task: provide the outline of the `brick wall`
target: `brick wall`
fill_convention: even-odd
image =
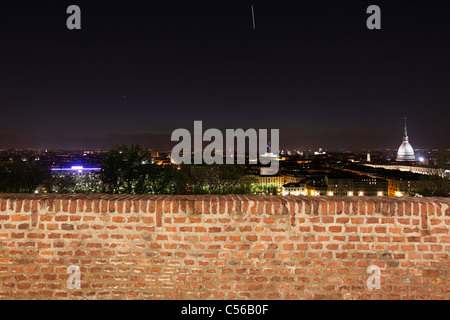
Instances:
[[[225,196],[192,196],[22,195],[0,194],[0,298],[5,299],[450,299],[450,200],[441,198],[376,198]],[[381,273],[381,289],[369,290],[366,285],[369,265],[379,266]],[[68,269],[71,265],[79,266],[81,273],[81,289],[67,289]]]

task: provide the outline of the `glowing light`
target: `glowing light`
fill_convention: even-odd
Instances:
[[[417,159],[421,162],[424,162],[425,160],[425,158],[423,157],[419,157],[419,159]]]
[[[378,193],[377,191],[377,196],[382,197],[383,196],[383,192],[379,191]]]
[[[398,197],[403,197],[403,193],[398,191],[396,193],[395,191],[395,196]]]
[[[361,190],[358,194],[358,196],[364,196],[364,192],[362,191]]]
[[[349,191],[348,194],[348,196],[353,196],[353,192],[351,191]]]
[[[328,196],[333,196],[334,195],[333,191],[329,191],[328,194]]]
[[[87,171],[98,171],[102,169],[100,168],[85,168],[82,166],[73,166],[70,168],[52,168],[51,171],[76,171],[82,173],[80,172]]]

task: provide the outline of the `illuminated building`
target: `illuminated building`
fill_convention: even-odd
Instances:
[[[347,172],[345,173],[341,173],[327,174],[325,177],[325,183],[328,188],[328,192],[331,192],[335,196],[379,196],[380,192],[384,194],[388,192],[388,180],[381,178],[373,177],[365,175],[360,175]]]
[[[397,161],[415,161],[415,155],[414,150],[410,143],[409,144],[409,139],[407,134],[407,130],[406,117],[405,119],[405,123],[403,141],[401,145],[398,150],[397,157]]]
[[[323,184],[314,184],[312,185],[310,184],[306,186],[306,195],[315,196],[323,196],[327,194],[327,186]]]
[[[154,158],[159,158],[160,154],[159,156],[159,151],[153,150],[150,152],[151,157]]]
[[[414,173],[408,170],[402,170],[402,166],[388,166],[388,167],[381,165],[363,165],[359,166],[354,166],[350,169],[345,169],[362,175],[366,175],[372,178],[378,178],[386,180],[388,184],[387,194],[385,191],[382,195],[392,197],[399,196],[400,193],[403,196],[413,196],[418,193],[420,194],[424,190],[432,188],[435,188],[435,182],[439,181],[440,177],[434,177],[429,175]],[[377,180],[376,186],[380,184]],[[393,170],[394,167],[400,170]],[[373,186],[375,181],[371,181]]]
[[[306,178],[302,175],[297,174],[293,173],[285,173],[281,174],[284,179],[284,183],[286,184],[293,183],[298,183],[305,179]]]
[[[274,187],[281,188],[284,184],[284,179],[283,177],[279,175],[275,175],[269,176],[259,175],[261,176],[257,176],[257,182],[260,186],[264,187],[268,187],[272,186]]]
[[[306,184],[304,183],[289,183],[282,186],[282,195],[297,195],[295,196],[302,195],[306,195],[307,193],[306,188]]]
[[[349,191],[353,191],[353,175],[345,174],[327,174],[324,179],[325,183],[328,187],[327,189],[328,193],[332,192],[334,196],[347,196]]]
[[[319,151],[315,151],[314,154],[315,155],[326,155],[326,151],[322,151],[324,150],[321,148],[319,148]]]
[[[73,166],[70,168],[51,168],[52,174],[59,175],[64,175],[81,176],[90,174],[94,173],[98,173],[101,169],[102,168],[85,168],[82,166]]]
[[[447,174],[445,169],[440,168],[424,167],[415,166],[399,165],[390,165],[392,164],[386,165],[385,165],[364,164],[364,165],[375,168],[380,168],[388,170],[398,170],[404,172],[410,172],[419,174],[424,175],[435,175],[443,178],[448,177],[448,172]]]
[[[82,166],[73,166],[70,168],[51,168],[52,187],[53,191],[59,193],[67,193],[90,192],[99,192],[101,188],[100,172],[101,168],[85,168]]]

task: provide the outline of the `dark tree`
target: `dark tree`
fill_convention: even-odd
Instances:
[[[0,192],[5,193],[33,193],[40,184],[43,184],[48,174],[48,170],[42,167],[38,166],[19,163],[9,163],[0,167]]]
[[[251,192],[252,179],[246,176],[243,168],[235,165],[186,165],[184,166],[180,166],[180,170],[176,172],[174,182],[176,193],[183,194],[247,194]]]
[[[423,187],[418,190],[417,190],[420,195],[427,197],[449,197],[450,195],[450,180],[446,178],[443,178],[435,176],[434,175],[433,179],[426,177],[429,179],[424,179],[422,186]]]
[[[118,147],[117,147],[109,152],[102,165],[101,178],[103,185],[104,192],[113,193],[129,193],[127,194],[135,193],[135,187],[139,179],[141,173],[140,166],[147,161],[148,161],[147,152],[139,146],[134,145],[130,147],[123,145]]]
[[[173,172],[175,168],[171,166],[159,166],[149,163],[141,165],[138,169],[138,177],[137,181],[135,185],[135,192],[139,194],[171,194],[173,191]]]
[[[450,168],[450,151],[446,150],[439,153],[438,153],[433,162],[435,167],[444,169],[445,170],[449,170]]]
[[[171,165],[165,166],[152,164],[151,160],[147,151],[138,146],[133,146],[129,148],[125,146],[120,146],[110,151],[105,159],[102,167],[101,178],[103,185],[103,192],[114,193],[141,194],[247,194],[251,192],[252,180],[245,175],[244,167],[233,165]]]

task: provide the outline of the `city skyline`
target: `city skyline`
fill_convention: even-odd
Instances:
[[[447,127],[450,79],[450,45],[447,39],[450,28],[446,14],[449,5],[435,2],[423,7],[420,3],[376,1],[381,8],[382,30],[368,30],[366,26],[368,1],[322,2],[311,4],[259,1],[221,4],[200,2],[151,5],[140,2],[77,2],[81,9],[82,30],[66,29],[66,8],[72,3],[60,1],[49,3],[9,3],[0,14],[0,33],[5,44],[0,56],[4,64],[1,79],[2,126],[0,130],[0,148],[81,149],[107,149],[122,143],[139,143],[146,147],[170,148],[170,133],[177,128],[192,130],[193,121],[202,120],[207,128],[280,128],[280,148],[378,149],[396,149],[402,143],[403,117],[408,116],[408,133],[413,148],[449,148]]]

